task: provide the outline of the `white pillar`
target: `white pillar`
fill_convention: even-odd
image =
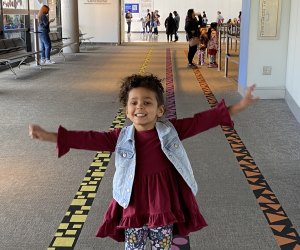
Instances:
[[[73,42],[77,43],[78,44],[74,45],[64,48],[64,53],[75,53],[79,52],[79,30],[78,9],[78,0],[71,0],[73,1],[66,0],[62,0],[61,3],[61,8],[62,30],[62,37],[65,38],[71,38],[65,41],[66,43]]]
[[[299,65],[300,49],[298,43],[300,39],[300,26],[295,24],[299,23],[298,22],[300,14],[300,0],[292,0],[291,4],[290,27],[288,51],[287,74],[286,80],[287,84],[286,89],[286,100],[291,110],[299,122],[300,124],[300,87],[299,83],[300,75],[300,63]]]

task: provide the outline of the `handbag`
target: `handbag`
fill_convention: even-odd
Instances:
[[[189,45],[190,47],[195,46],[200,44],[200,39],[197,37],[191,37],[193,38],[189,39]]]

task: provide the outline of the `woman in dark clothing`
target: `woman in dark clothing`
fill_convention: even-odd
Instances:
[[[172,37],[174,33],[175,35],[176,27],[176,23],[173,17],[172,13],[169,13],[169,15],[167,19],[166,17],[165,24],[166,31],[167,37],[167,42],[172,41]],[[170,41],[169,39],[170,37]]]
[[[185,30],[187,35],[187,39],[189,40],[194,37],[200,37],[199,26],[202,22],[202,20],[200,21],[196,18],[195,14],[194,9],[189,9],[187,13],[187,15],[185,23]],[[190,67],[197,66],[193,63],[193,59],[195,54],[197,50],[197,45],[191,46],[189,44],[188,59],[188,67]]]

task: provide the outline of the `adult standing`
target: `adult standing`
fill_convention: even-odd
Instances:
[[[151,17],[150,11],[151,10],[147,9],[146,22],[146,32],[148,32],[149,34],[150,30],[150,23],[151,19],[150,21]]]
[[[202,18],[203,23],[203,27],[206,27],[208,22],[208,19],[205,11],[203,11]]]
[[[158,26],[160,26],[160,19],[159,21],[160,16],[158,12],[158,10],[155,10],[154,14],[154,18],[153,27],[154,25],[153,33],[156,35],[158,35]]]
[[[47,5],[43,5],[40,9],[38,14],[37,17],[39,22],[38,29],[40,41],[41,55],[40,65],[41,64],[54,64],[55,62],[51,60],[50,59],[50,54],[52,46],[51,45],[51,41],[49,35],[50,29],[49,24],[55,20],[55,18],[49,20],[49,15],[48,17],[49,12],[49,8]]]
[[[199,22],[195,15],[194,9],[189,9],[187,13],[186,19],[185,22],[185,30],[187,35],[187,39],[189,40],[195,37],[199,37],[198,38],[200,37],[199,25],[203,22]],[[188,59],[188,67],[192,67],[197,66],[193,63],[193,59],[195,54],[197,50],[197,45],[190,46],[189,44]]]
[[[167,42],[172,41],[173,34],[175,34],[176,28],[176,24],[174,19],[172,13],[169,13],[169,16],[167,17],[165,21],[165,25],[167,37]]]
[[[131,31],[131,25],[132,19],[132,15],[130,10],[128,10],[125,16],[128,27],[127,32],[128,33],[132,32]]]
[[[200,12],[199,13],[195,13],[195,15],[199,16],[198,17],[199,26],[202,27],[203,27],[203,18]]]
[[[174,14],[174,18],[176,26],[175,31],[175,38],[174,42],[178,41],[178,33],[180,21],[180,17],[177,11],[174,11],[173,14]]]
[[[153,11],[151,12],[150,21],[150,31],[152,34],[153,30],[155,17],[155,15]]]

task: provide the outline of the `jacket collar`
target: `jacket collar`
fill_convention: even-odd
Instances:
[[[170,122],[165,118],[159,118],[156,123],[155,126],[158,132],[159,136],[160,137],[162,138],[163,137],[171,131],[171,127],[169,124]],[[127,128],[122,130],[124,131],[122,142],[124,142],[129,141],[134,142],[135,128],[133,124],[129,125],[131,126],[125,127]]]

